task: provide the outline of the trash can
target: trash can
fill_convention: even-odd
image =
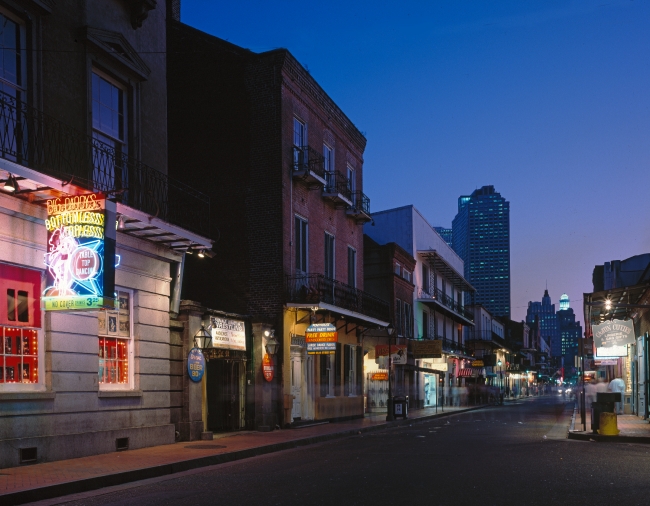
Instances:
[[[620,393],[601,393],[603,392],[597,394],[597,401],[592,402],[591,417],[591,425],[593,433],[597,433],[600,428],[600,413],[614,413],[614,408],[615,402],[620,402]]]
[[[394,417],[401,417],[405,419],[408,418],[408,405],[407,400],[404,396],[393,397],[393,411]]]

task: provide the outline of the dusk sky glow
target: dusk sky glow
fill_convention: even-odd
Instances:
[[[528,301],[541,301],[546,284],[557,310],[561,293],[568,293],[574,310],[582,322],[582,293],[592,291],[591,276],[594,265],[650,251],[650,224],[645,207],[649,175],[650,133],[650,2],[637,0],[585,1],[534,0],[528,1],[333,1],[327,2],[182,0],[181,21],[258,53],[283,46],[290,50],[368,139],[364,165],[364,191],[370,198],[372,212],[413,203],[432,225],[450,227],[457,210],[457,198],[485,185],[493,185],[511,204],[512,319],[524,320]]]

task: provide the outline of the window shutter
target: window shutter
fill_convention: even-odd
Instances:
[[[363,370],[364,358],[363,349],[360,345],[357,349],[357,353],[356,357],[357,361],[357,369],[356,395],[363,395],[363,376],[364,378]]]
[[[344,395],[349,397],[350,393],[349,377],[350,375],[350,361],[351,345],[344,345]]]
[[[329,387],[327,377],[327,365],[328,355],[320,355],[320,397],[326,397],[328,392]]]
[[[333,366],[335,371],[335,395],[340,397],[341,393],[341,367],[340,369],[341,359],[342,347],[341,343],[336,343],[336,349]]]

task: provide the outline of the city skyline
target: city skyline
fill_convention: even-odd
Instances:
[[[511,202],[512,319],[524,320],[528,302],[538,300],[545,286],[557,296],[568,293],[579,320],[583,322],[581,294],[592,291],[591,278],[594,265],[650,251],[650,225],[623,219],[602,205],[624,195],[626,202],[643,201],[643,185],[631,185],[619,180],[621,173],[634,181],[646,181],[650,149],[650,98],[645,91],[650,78],[647,32],[650,4],[620,0],[599,5],[586,1],[565,2],[435,3],[334,2],[327,8],[288,2],[280,9],[276,4],[246,1],[217,6],[211,2],[183,0],[182,21],[257,52],[286,46],[369,139],[364,157],[364,192],[370,197],[371,212],[414,204],[434,226],[451,227],[458,197],[486,185],[493,185]]]

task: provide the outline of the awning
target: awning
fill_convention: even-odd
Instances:
[[[472,377],[473,375],[473,369],[469,368],[464,368],[466,369],[460,369],[458,372],[458,377]]]

